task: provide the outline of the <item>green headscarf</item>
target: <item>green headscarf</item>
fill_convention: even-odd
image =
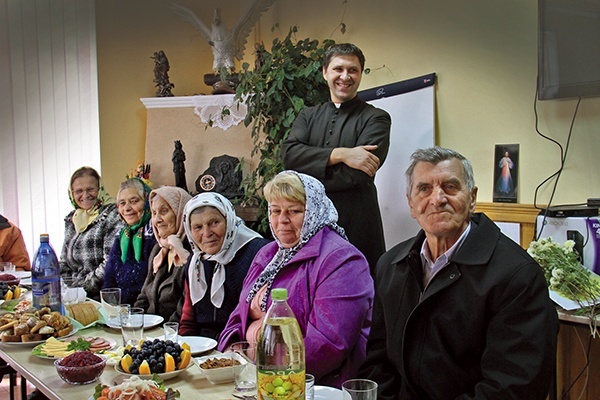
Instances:
[[[135,177],[129,179],[122,184],[120,190],[132,187],[137,189],[141,194],[143,191],[144,209],[142,217],[138,223],[132,226],[128,225],[121,215],[121,218],[124,222],[124,227],[121,231],[119,237],[121,253],[121,258],[122,262],[125,262],[131,245],[133,247],[134,257],[137,262],[139,262],[142,256],[143,246],[143,235],[144,229],[151,217],[151,211],[149,203],[149,195],[151,188],[141,179]]]

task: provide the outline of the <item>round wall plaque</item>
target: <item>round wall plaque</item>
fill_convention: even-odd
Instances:
[[[201,188],[205,191],[211,191],[215,188],[216,184],[216,180],[213,176],[209,174],[204,174],[200,179],[199,183]]]

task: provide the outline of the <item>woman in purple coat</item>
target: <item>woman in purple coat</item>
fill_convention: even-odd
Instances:
[[[340,387],[343,381],[357,376],[357,370],[365,357],[367,339],[370,325],[374,291],[367,261],[361,252],[348,241],[342,228],[337,225],[337,211],[325,193],[323,185],[313,177],[292,171],[283,171],[265,186],[264,193],[269,205],[269,223],[275,241],[262,248],[257,254],[244,281],[239,303],[231,315],[219,339],[219,350],[223,351],[233,342],[244,340],[256,343],[266,311],[271,303],[271,288],[287,288],[289,295],[288,302],[298,320],[304,339],[306,351],[306,371],[314,375],[318,384]]]

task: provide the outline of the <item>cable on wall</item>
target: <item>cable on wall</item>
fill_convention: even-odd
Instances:
[[[537,209],[544,210],[542,225],[539,233],[534,233],[535,237],[534,240],[537,240],[541,235],[544,228],[549,208],[552,204],[553,199],[556,192],[557,186],[565,164],[571,139],[573,128],[581,101],[581,97],[579,97],[575,108],[569,129],[567,140],[565,147],[556,140],[542,133],[539,128],[539,118],[537,109],[538,93],[538,89],[536,88],[534,100],[535,130],[539,136],[555,144],[560,149],[560,165],[559,169],[540,183],[536,188],[534,194],[534,207]],[[542,208],[537,205],[538,192],[544,184],[555,178],[552,188],[550,199],[546,207]],[[533,232],[537,232],[536,228]]]

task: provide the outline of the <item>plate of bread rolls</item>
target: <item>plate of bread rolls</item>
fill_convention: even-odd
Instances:
[[[44,307],[40,310],[30,309],[22,311],[7,313],[0,317],[0,339],[2,344],[15,345],[30,345],[42,343],[50,337],[60,338],[69,336],[74,334],[77,330],[73,325],[72,320],[68,317],[52,311],[48,307]]]

